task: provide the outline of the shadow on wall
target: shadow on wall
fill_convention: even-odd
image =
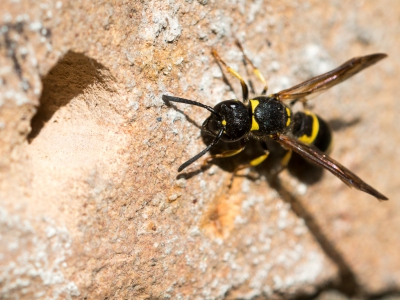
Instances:
[[[39,134],[41,130],[59,108],[65,106],[74,98],[80,94],[90,85],[96,82],[105,82],[100,70],[107,69],[95,60],[91,59],[83,54],[69,51],[50,71],[42,80],[43,86],[43,91],[40,100],[40,105],[35,116],[31,119],[31,131],[27,138],[30,144]]]

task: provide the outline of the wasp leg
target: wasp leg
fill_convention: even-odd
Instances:
[[[243,102],[246,103],[248,102],[249,98],[249,92],[248,87],[243,78],[233,69],[226,64],[220,57],[215,49],[212,49],[212,54],[218,62],[222,64],[227,70],[230,73],[240,80],[241,85],[242,89]]]
[[[241,165],[237,167],[234,171],[234,175],[239,171],[246,168],[258,166],[260,164],[268,157],[270,152],[268,150],[264,150],[265,152],[264,154],[252,160],[247,164]]]
[[[202,166],[204,167],[212,161],[213,159],[218,158],[225,158],[230,157],[236,155],[240,153],[244,150],[246,145],[246,141],[242,140],[240,142],[240,147],[239,149],[231,150],[227,150],[222,152],[222,153],[211,155],[204,160]]]
[[[292,156],[292,150],[288,150],[284,156],[281,160],[279,168],[273,173],[274,176],[278,176],[282,171],[286,169],[289,163]]]
[[[263,162],[265,160],[266,160],[270,153],[266,144],[267,143],[261,142],[261,145],[264,151],[264,154],[250,161],[248,164],[240,165],[235,169],[233,174],[235,175],[238,171],[248,168],[257,166]]]
[[[268,158],[270,152],[268,150],[264,150],[264,154],[252,160],[247,164],[240,165],[236,168],[235,169],[231,177],[229,187],[231,187],[235,176],[236,176],[237,172],[244,169],[252,167],[254,167],[260,164]]]
[[[252,62],[247,56],[244,52],[243,48],[241,44],[238,40],[236,40],[236,44],[239,48],[241,51],[246,62],[249,63],[253,70],[253,72],[256,76],[264,85],[261,95],[266,95],[266,94],[268,90],[268,86],[267,82],[262,74],[259,70],[260,69],[256,68]]]
[[[303,107],[303,110],[307,110],[310,109],[310,105],[308,103],[308,99],[304,97],[303,97],[301,98],[300,98],[293,100],[290,102],[290,106],[292,106],[296,104],[297,102],[301,102]]]

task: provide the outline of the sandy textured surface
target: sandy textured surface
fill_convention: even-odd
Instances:
[[[6,1],[2,3],[0,17],[0,299],[274,299],[315,295],[328,289],[338,290],[343,297],[390,295],[400,291],[400,204],[400,181],[398,167],[400,163],[400,107],[398,99],[400,32],[400,2],[388,1],[283,1],[122,1]],[[272,181],[268,171],[269,162],[251,170],[245,170],[231,182],[231,171],[236,163],[247,159],[253,154],[250,150],[235,160],[217,161],[209,169],[201,170],[201,159],[179,175],[176,168],[205,147],[199,128],[209,113],[201,108],[179,104],[168,108],[160,98],[164,94],[186,97],[213,106],[223,100],[240,97],[240,84],[225,72],[228,85],[210,50],[215,47],[228,64],[252,81],[255,91],[261,91],[262,86],[244,65],[242,54],[235,45],[236,38],[242,42],[246,52],[267,78],[272,93],[332,69],[352,57],[378,52],[388,53],[388,58],[346,82],[310,101],[313,110],[327,120],[335,130],[335,146],[332,156],[391,199],[387,202],[379,202],[369,195],[349,188],[331,174],[311,168],[294,160],[278,181]]]

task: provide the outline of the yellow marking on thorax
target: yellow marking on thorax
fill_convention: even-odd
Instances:
[[[291,122],[291,112],[289,108],[287,107],[286,106],[286,111],[288,118],[286,123],[286,127],[289,127]]]
[[[221,124],[224,126],[226,126],[227,123],[225,119],[223,120],[222,120]]]
[[[250,100],[251,107],[252,111],[252,126],[250,130],[253,131],[259,130],[259,125],[257,121],[255,120],[254,113],[256,108],[259,104],[259,101],[257,100]]]
[[[312,125],[312,129],[311,136],[307,136],[306,134],[300,137],[299,140],[304,143],[307,144],[311,145],[315,140],[318,134],[319,130],[319,122],[317,116],[313,113],[309,111],[304,111],[304,113],[312,117],[313,121]]]

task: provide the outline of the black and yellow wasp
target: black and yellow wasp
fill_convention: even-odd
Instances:
[[[249,93],[248,86],[240,75],[223,61],[214,49],[212,53],[216,60],[225,67],[227,71],[239,79],[242,87],[243,101],[235,100],[228,100],[220,102],[213,108],[198,102],[173,96],[163,95],[163,100],[167,102],[177,102],[202,107],[211,112],[210,117],[206,119],[202,126],[204,132],[214,137],[213,141],[202,151],[181,165],[178,170],[180,172],[202,156],[220,141],[227,142],[233,142],[240,141],[241,147],[236,150],[229,150],[212,156],[212,158],[230,157],[243,151],[249,138],[255,138],[262,142],[265,153],[241,168],[259,165],[268,157],[269,152],[264,141],[271,139],[277,142],[288,151],[282,160],[282,165],[286,166],[290,159],[293,150],[304,158],[328,170],[349,186],[370,194],[380,200],[388,200],[388,198],[366,183],[355,174],[327,155],[332,143],[332,133],[328,124],[317,115],[307,110],[297,112],[293,114],[292,107],[297,101],[306,102],[306,97],[312,94],[326,90],[342,82],[387,56],[388,55],[379,53],[351,59],[330,72],[314,77],[304,82],[274,94],[266,95],[268,88],[267,82],[259,71],[244,53],[241,44],[236,42],[243,53],[245,59],[253,69],[254,74],[263,82],[264,88],[260,96],[249,99]],[[288,106],[283,101],[290,101]]]

